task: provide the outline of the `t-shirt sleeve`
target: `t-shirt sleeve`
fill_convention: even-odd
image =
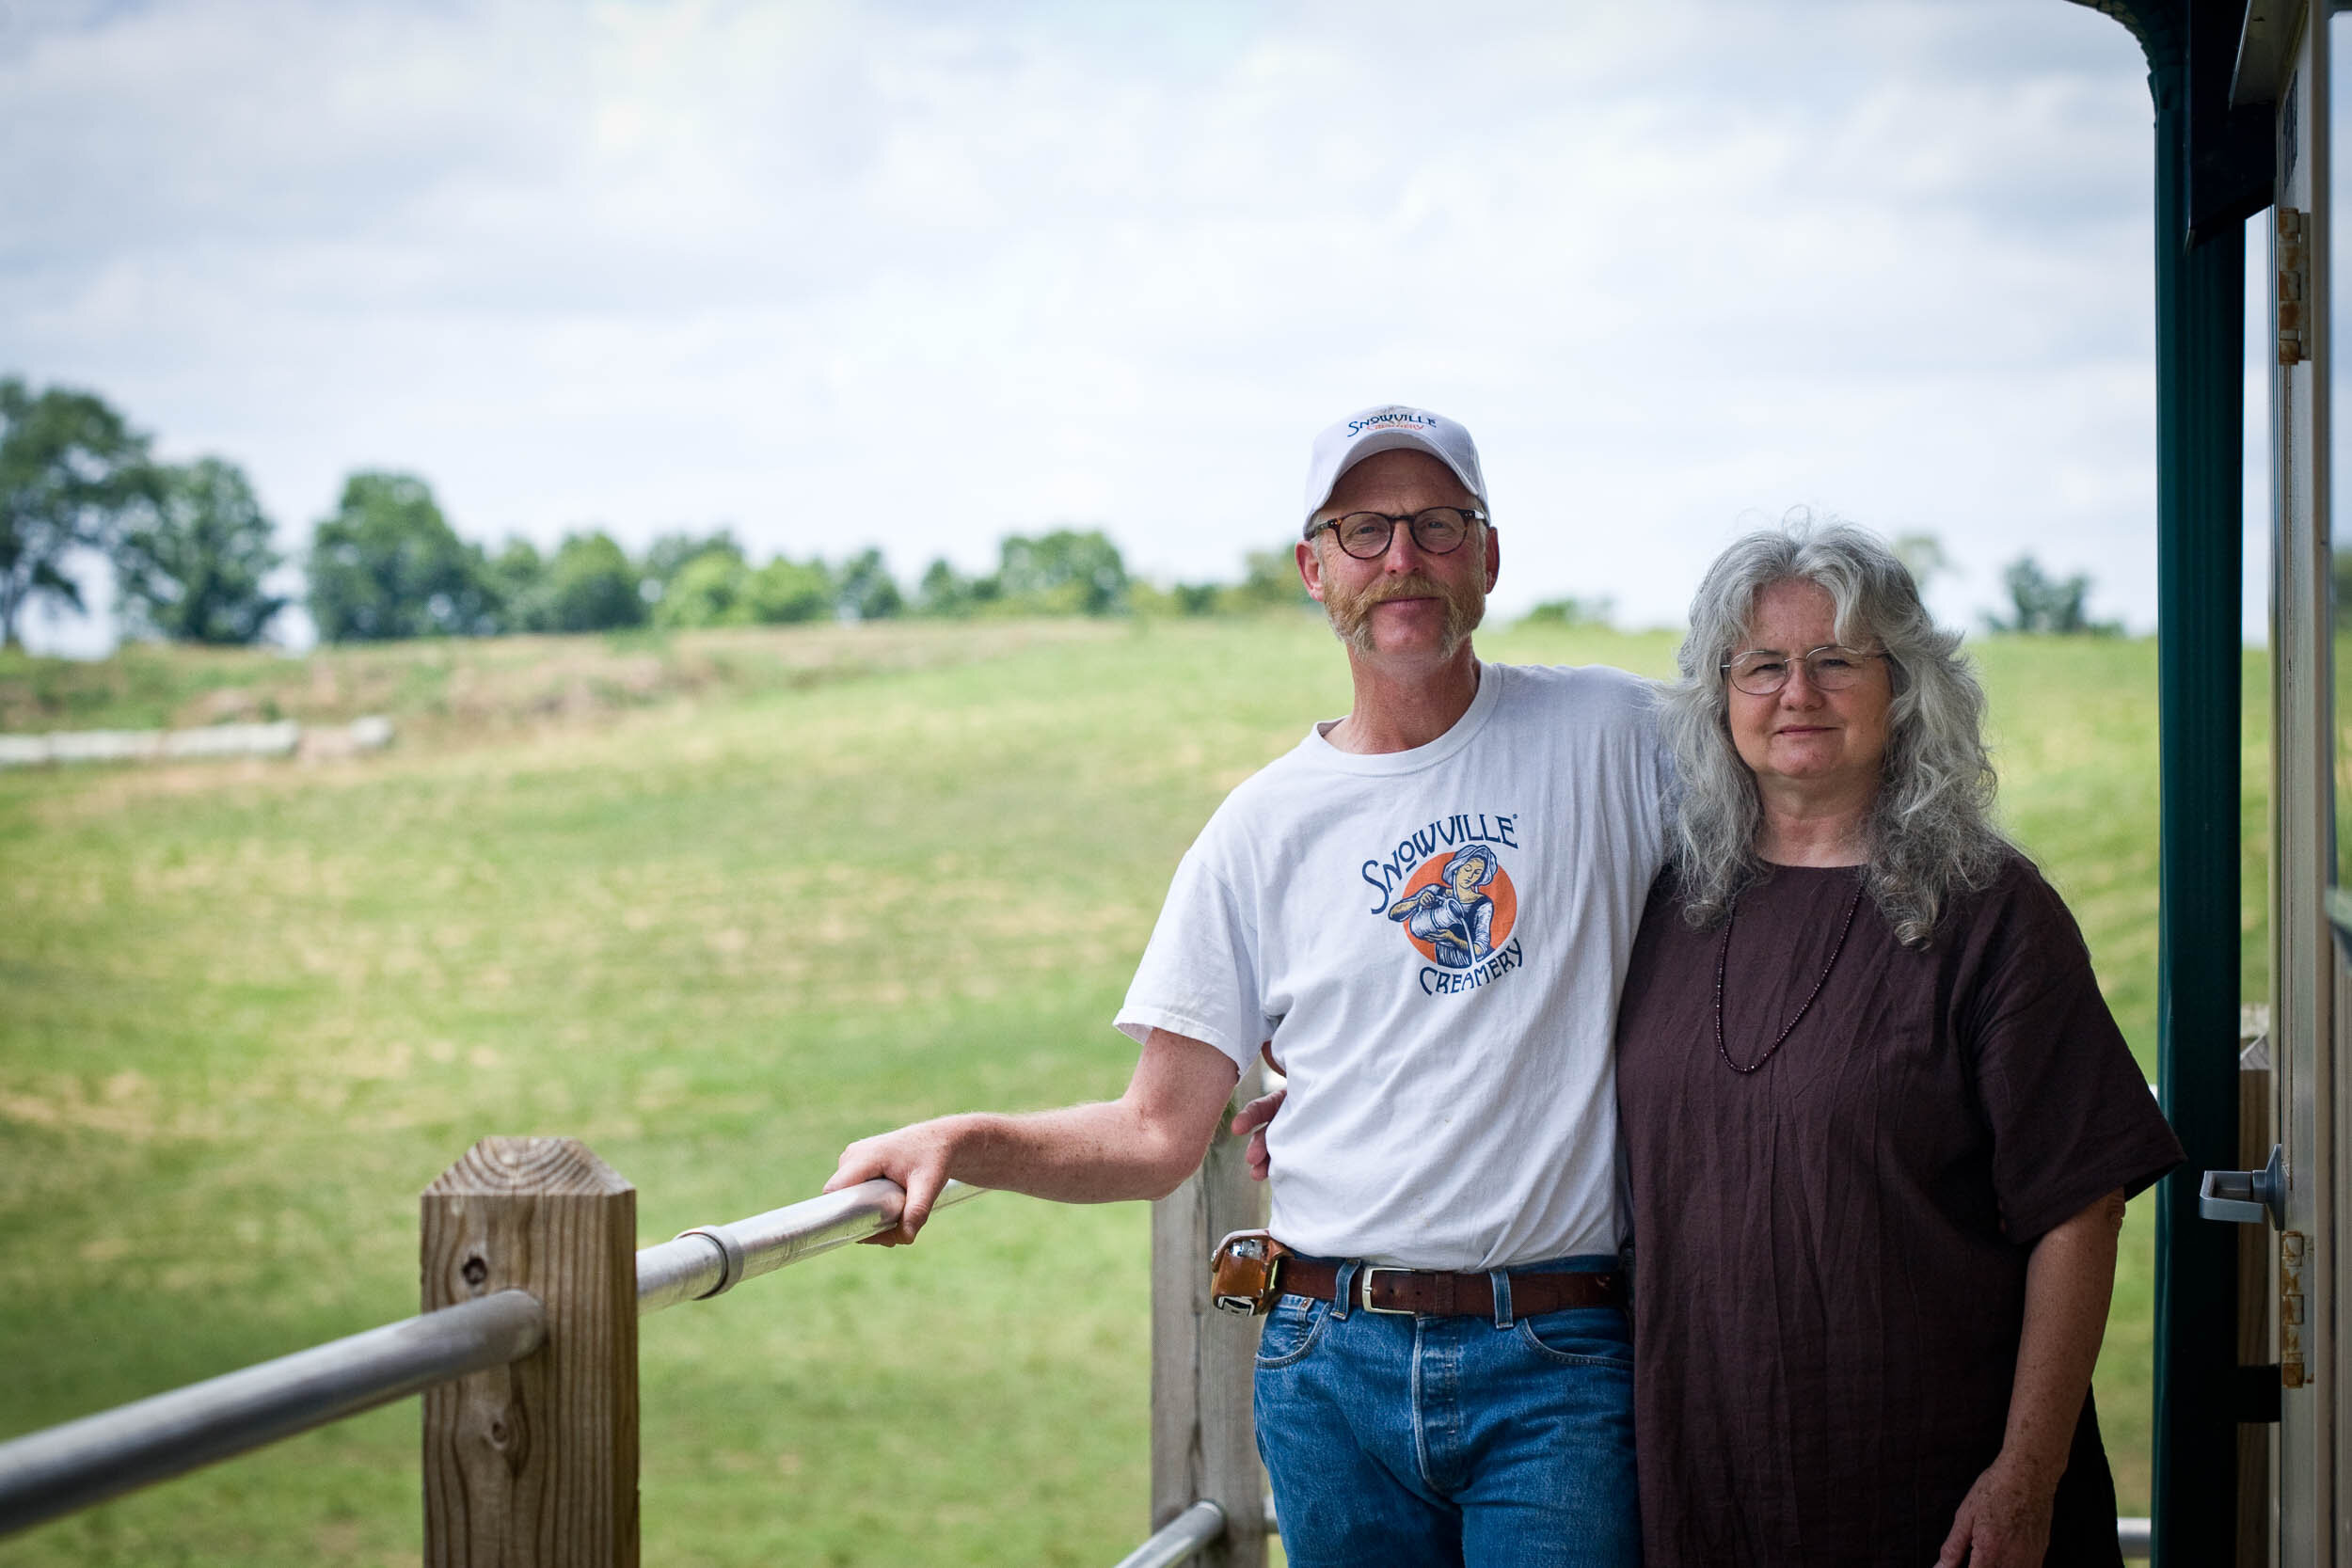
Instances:
[[[1993,1135],[1993,1182],[2010,1240],[2027,1245],[2111,1190],[2136,1195],[2180,1163],[2184,1154],[2100,993],[2079,928],[2054,891],[2029,871],[2005,896],[1996,895],[1979,980],[1959,1002],[1960,1037],[1972,1050],[1982,1105]]]
[[[1271,1030],[1261,1005],[1262,990],[1250,915],[1215,866],[1206,834],[1181,862],[1152,936],[1114,1025],[1141,1044],[1154,1027],[1210,1043],[1247,1071]]]

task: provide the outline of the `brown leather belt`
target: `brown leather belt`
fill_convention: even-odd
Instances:
[[[1486,1274],[1427,1272],[1368,1264],[1358,1267],[1354,1286],[1355,1304],[1372,1312],[1448,1316],[1494,1316],[1495,1308],[1491,1278]],[[1525,1317],[1565,1308],[1624,1306],[1624,1275],[1615,1272],[1511,1272],[1508,1275],[1513,1316]],[[1325,1301],[1334,1300],[1339,1265],[1292,1256],[1281,1259],[1278,1291]]]

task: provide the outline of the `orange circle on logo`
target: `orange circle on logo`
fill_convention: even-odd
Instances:
[[[1493,917],[1489,932],[1489,951],[1502,948],[1516,922],[1517,901],[1515,885],[1497,858],[1494,877],[1485,887],[1473,890],[1473,896],[1482,895],[1493,902]],[[1452,863],[1453,854],[1433,857],[1416,871],[1398,895],[1398,901],[1411,896],[1421,889],[1442,883],[1446,868]],[[1404,919],[1397,922],[1414,947],[1427,959],[1436,962],[1436,944],[1413,933]]]

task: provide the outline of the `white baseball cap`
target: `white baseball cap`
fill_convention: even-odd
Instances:
[[[1329,499],[1340,478],[1358,462],[1377,452],[1401,449],[1421,450],[1441,460],[1485,507],[1488,504],[1476,447],[1468,430],[1458,422],[1422,409],[1397,404],[1365,408],[1319,433],[1313,443],[1306,489],[1306,519],[1310,522]]]

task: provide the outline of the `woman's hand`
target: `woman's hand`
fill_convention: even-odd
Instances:
[[[2056,1486],[2055,1478],[2046,1485],[2004,1456],[1979,1476],[1959,1507],[1954,1523],[1936,1561],[1936,1568],[2041,1568],[2048,1546]]]

